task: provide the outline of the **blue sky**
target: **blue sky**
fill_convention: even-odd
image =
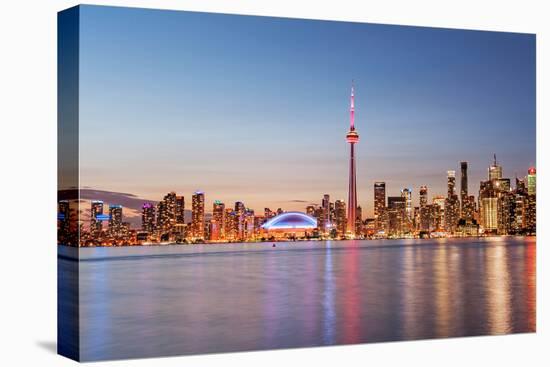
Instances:
[[[528,167],[535,164],[535,35],[426,28],[122,8],[83,6],[81,14],[80,91],[81,185],[99,190],[129,193],[143,198],[157,200],[173,189],[189,198],[195,189],[205,190],[208,210],[217,198],[231,205],[239,199],[259,212],[266,206],[301,211],[309,202],[319,202],[325,192],[336,198],[346,198],[349,148],[344,139],[349,125],[349,92],[352,78],[356,87],[356,127],[361,139],[357,146],[358,202],[371,214],[373,203],[373,184],[375,180],[387,181],[388,195],[397,195],[403,187],[412,187],[415,204],[419,185],[429,185],[429,195],[446,194],[446,170],[458,170],[461,159],[470,162],[470,193],[476,193],[495,152],[506,177],[525,176]]]

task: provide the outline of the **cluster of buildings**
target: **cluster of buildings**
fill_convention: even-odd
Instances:
[[[80,212],[77,201],[73,203],[74,209],[68,200],[60,200],[58,210],[58,237],[61,244],[85,246],[106,246],[163,243],[182,243],[268,241],[280,239],[352,239],[445,237],[491,235],[532,235],[536,233],[536,171],[534,167],[529,169],[526,177],[522,179],[516,178],[513,189],[510,179],[502,177],[502,167],[497,164],[496,155],[493,163],[488,169],[488,178],[480,183],[477,199],[468,191],[468,162],[460,162],[460,187],[457,189],[456,170],[447,171],[447,195],[436,195],[429,201],[428,186],[421,186],[418,193],[418,206],[413,206],[413,189],[403,188],[399,196],[386,196],[386,182],[374,182],[374,217],[363,219],[363,211],[357,199],[355,144],[359,143],[359,135],[355,128],[354,89],[352,85],[350,103],[350,128],[346,135],[350,150],[347,203],[341,199],[331,202],[329,194],[325,194],[320,203],[307,206],[306,212],[286,212],[279,208],[275,211],[267,208],[259,215],[239,200],[229,207],[220,201],[214,201],[212,211],[205,210],[205,193],[201,191],[194,192],[191,201],[190,220],[186,219],[185,198],[171,191],[158,203],[145,202],[141,209],[141,228],[133,229],[123,219],[123,206],[110,204],[107,211],[102,201],[92,201],[88,229],[74,212]]]
[[[530,168],[524,178],[516,178],[513,188],[510,179],[502,177],[502,168],[495,160],[488,169],[487,180],[481,181],[477,198],[468,191],[468,162],[461,162],[459,182],[455,171],[447,171],[447,195],[433,195],[430,200],[428,186],[421,186],[418,191],[418,205],[413,205],[413,190],[409,188],[402,189],[399,196],[387,196],[386,182],[374,182],[374,217],[364,218],[361,206],[355,207],[353,224],[354,234],[349,228],[349,207],[343,199],[331,201],[329,193],[324,195],[319,204],[308,205],[303,213],[265,208],[263,213],[256,213],[239,200],[230,206],[218,200],[213,202],[211,210],[205,209],[205,192],[197,191],[191,196],[191,209],[186,211],[185,197],[172,192],[168,193],[158,203],[146,202],[141,207],[141,228],[131,228],[129,223],[124,221],[122,205],[106,205],[101,201],[91,201],[89,225],[80,224],[80,246],[106,246],[169,243],[183,243],[265,241],[296,239],[359,239],[445,237],[491,235],[536,235],[536,168]],[[59,201],[59,230],[68,232],[69,205],[67,201]]]
[[[365,220],[362,235],[367,237],[382,238],[471,236],[486,235],[531,235],[536,233],[536,170],[532,166],[523,180],[516,177],[515,188],[510,185],[510,178],[502,178],[502,167],[498,165],[495,157],[494,163],[489,167],[487,180],[481,181],[477,199],[468,192],[468,162],[460,162],[460,188],[457,187],[456,170],[447,171],[447,195],[434,195],[430,203],[427,186],[421,186],[418,193],[419,197],[419,206],[412,206],[412,189],[401,189],[401,196],[390,196],[386,198],[386,182],[375,182],[374,187],[374,218]]]
[[[85,225],[83,220],[78,220],[79,246],[109,246],[166,243],[240,242],[247,241],[273,240],[281,237],[292,238],[288,233],[293,232],[296,237],[309,236],[309,230],[316,229],[317,224],[315,220],[300,212],[285,212],[279,207],[275,212],[266,207],[261,215],[257,215],[241,201],[236,201],[232,207],[218,200],[214,201],[211,213],[205,210],[205,194],[201,190],[192,194],[190,216],[190,220],[186,220],[186,205],[184,196],[180,196],[173,192],[167,193],[162,200],[156,203],[148,202],[142,204],[141,228],[131,228],[130,223],[124,221],[122,206],[110,204],[106,208],[103,201],[95,200],[91,202],[89,224]],[[59,203],[58,228],[60,241],[70,238],[71,212],[69,201],[62,199]]]

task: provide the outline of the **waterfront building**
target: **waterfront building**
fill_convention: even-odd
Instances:
[[[419,201],[420,207],[419,212],[420,218],[419,232],[429,232],[430,230],[431,214],[431,210],[428,206],[428,187],[424,185],[419,188]]]
[[[100,217],[103,216],[104,205],[103,201],[93,200],[91,203],[90,224],[90,228],[89,231],[92,238],[97,238],[101,235],[103,228],[103,222]]]
[[[185,201],[184,196],[176,196],[175,199],[175,224],[185,224]]]
[[[447,173],[447,197],[445,201],[445,229],[449,234],[453,234],[456,231],[460,217],[460,201],[458,197],[455,192],[456,184],[456,172],[453,170],[449,170]]]
[[[384,212],[386,204],[386,182],[374,182],[374,213],[375,225],[378,230],[383,228],[382,213]]]
[[[407,232],[406,219],[406,198],[401,196],[389,196],[388,199],[387,214],[388,212],[388,235],[398,237],[403,236],[403,234]]]
[[[339,236],[345,236],[347,228],[346,207],[346,203],[341,199],[335,201],[334,205],[335,219],[335,224],[336,234]]]
[[[233,241],[236,240],[236,215],[232,208],[226,208],[225,210],[224,221],[224,231],[225,239],[229,241]]]
[[[362,214],[362,210],[361,206],[358,206],[356,211],[355,226],[355,235],[358,236],[362,236],[363,234],[363,225]]]
[[[200,191],[196,191],[192,197],[192,219],[191,223],[192,229],[192,235],[193,239],[198,240],[205,239],[205,210],[204,212],[205,204],[205,197],[204,192]]]
[[[142,205],[142,224],[141,229],[145,232],[150,235],[154,232],[155,228],[155,207],[152,203],[148,202],[147,202]]]
[[[245,206],[243,202],[239,201],[238,201],[234,203],[236,204],[234,209],[236,217],[236,232],[237,240],[241,241],[244,240],[245,236]]]
[[[218,200],[215,200],[213,204],[213,210],[211,224],[211,240],[217,241],[225,239],[225,215],[226,211],[225,208],[225,204]]]
[[[245,211],[245,220],[244,237],[245,239],[250,241],[255,239],[256,232],[255,223],[255,218],[254,211],[251,209],[247,208]]]
[[[321,204],[322,212],[322,214],[319,221],[319,228],[321,232],[321,233],[326,234],[330,231],[332,220],[331,216],[332,212],[331,207],[330,198],[329,194],[324,194]]]
[[[401,196],[406,199],[405,200],[405,210],[406,216],[411,223],[413,219],[412,198],[412,189],[408,188],[404,188],[401,192]]]
[[[122,237],[123,227],[122,229],[123,223],[123,219],[122,206],[114,204],[109,206],[109,218],[108,227],[110,235],[116,238]]]

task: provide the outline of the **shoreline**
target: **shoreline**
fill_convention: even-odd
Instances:
[[[328,242],[366,241],[407,240],[436,240],[459,239],[510,238],[525,238],[538,237],[536,235],[500,235],[478,236],[466,236],[444,237],[420,237],[380,238],[346,239],[307,239],[285,240],[261,241],[243,241],[239,242],[235,241],[231,242],[214,242],[180,243],[176,242],[154,243],[131,244],[111,245],[77,246],[66,245],[57,243],[57,246],[67,248],[117,248],[140,247],[154,247],[177,246],[216,245],[258,244],[264,243],[267,245],[271,244],[275,245],[278,243],[289,243],[312,242]]]

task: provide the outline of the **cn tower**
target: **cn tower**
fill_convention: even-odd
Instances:
[[[350,101],[350,129],[346,135],[346,139],[350,146],[349,176],[348,204],[347,215],[347,233],[353,237],[355,236],[355,226],[357,203],[356,178],[355,145],[359,140],[359,134],[355,131],[354,118],[355,109],[354,106],[354,86],[352,81]]]

